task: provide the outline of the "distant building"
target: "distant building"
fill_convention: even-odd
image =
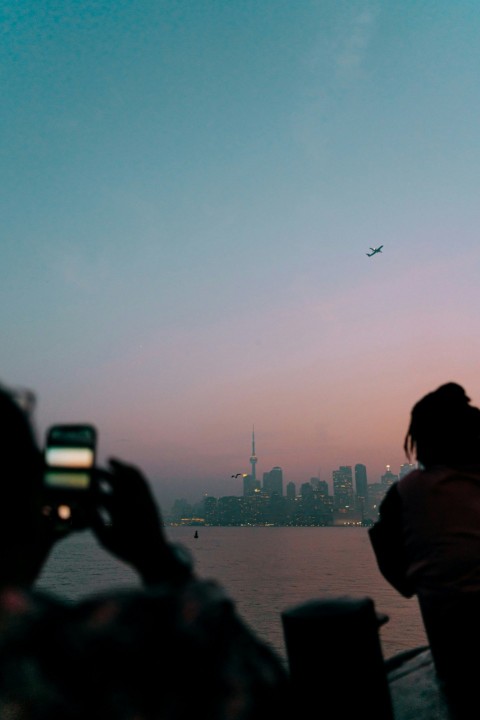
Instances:
[[[320,526],[333,525],[333,498],[328,495],[328,484],[319,481],[316,490],[311,482],[302,483],[297,504],[297,510],[295,514],[295,524],[309,526]],[[327,490],[325,493],[325,485]]]
[[[263,473],[262,484],[256,477],[255,433],[253,429],[250,461],[252,473],[243,473],[243,497],[231,496],[217,498],[206,496],[198,505],[191,505],[185,500],[176,500],[167,519],[174,523],[192,524],[200,520],[211,525],[228,525],[323,526],[328,525],[347,526],[358,525],[369,526],[378,519],[379,508],[389,488],[401,478],[417,468],[417,464],[405,463],[400,466],[398,475],[392,472],[390,464],[385,466],[385,471],[377,483],[368,483],[366,465],[359,463],[355,464],[353,473],[351,465],[341,466],[332,472],[333,491],[330,495],[329,483],[317,476],[310,477],[310,481],[301,483],[298,496],[295,482],[286,483],[286,491],[284,496],[282,467],[275,466],[269,471]]]
[[[400,479],[412,471],[418,468],[416,464],[405,463],[400,466],[399,475]]]
[[[399,476],[393,473],[390,468],[390,465],[386,465],[386,469],[385,473],[381,476],[380,481],[381,485],[384,487],[385,491],[399,479]]]
[[[211,496],[206,496],[203,501],[204,513],[205,520],[207,524],[211,524],[213,525],[217,523],[217,506],[218,502],[216,498]]]
[[[363,514],[368,506],[368,493],[367,470],[365,464],[355,464],[355,500],[356,508]]]
[[[353,485],[352,466],[340,466],[338,470],[333,471],[332,475],[333,481],[334,510],[344,512],[352,511],[354,508],[354,496]]]
[[[378,482],[379,483],[370,483],[368,487],[368,502],[366,514],[367,519],[369,517],[375,521],[378,517],[378,513],[380,504],[383,499],[385,495],[386,489],[382,483]]]
[[[265,472],[263,476],[263,485],[262,490],[271,497],[274,493],[280,496],[283,496],[283,473],[282,468],[276,466],[269,472]]]
[[[307,499],[315,497],[314,496],[314,490],[310,482],[306,482],[301,484],[300,491],[300,495],[303,499]]]
[[[243,496],[246,497],[252,496],[260,491],[260,482],[252,477],[252,475],[248,474],[243,476]]]
[[[315,493],[321,496],[328,496],[329,492],[329,489],[328,484],[325,480],[321,480],[317,478],[318,481],[314,486],[311,480],[312,487],[314,487],[314,489]]]
[[[217,506],[217,511],[218,523],[221,525],[241,525],[243,518],[241,498],[236,496],[226,496],[218,499]]]
[[[291,482],[287,482],[286,489],[286,494],[287,500],[292,501],[294,501],[296,496],[296,488],[295,483]]]

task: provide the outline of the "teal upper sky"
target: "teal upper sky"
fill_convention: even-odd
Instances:
[[[86,420],[98,425],[102,451],[140,463],[158,484],[159,493],[181,495],[181,489],[218,494],[235,472],[248,469],[251,426],[256,428],[259,473],[282,465],[286,481],[303,482],[314,474],[330,481],[332,468],[365,462],[374,482],[387,463],[394,467],[404,461],[402,446],[410,408],[419,397],[449,379],[464,385],[475,403],[480,402],[478,312],[480,145],[480,7],[477,2],[451,1],[229,0],[34,0],[20,3],[5,0],[1,8],[0,78],[2,93],[0,116],[0,273],[1,381],[32,386],[39,395],[37,418],[40,437],[51,422]],[[383,253],[367,258],[369,247],[384,244]]]

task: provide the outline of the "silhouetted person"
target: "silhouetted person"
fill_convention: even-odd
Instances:
[[[103,473],[107,487],[90,518],[93,531],[103,547],[137,571],[144,585],[138,589],[105,592],[72,604],[32,588],[54,544],[64,537],[51,515],[46,514],[42,486],[43,462],[29,419],[8,390],[0,389],[0,640],[0,719],[19,720],[187,720],[258,720],[289,717],[287,677],[280,658],[245,625],[231,601],[214,581],[200,580],[195,575],[187,557],[166,540],[160,516],[146,480],[136,468],[111,460],[109,471]]]
[[[405,597],[417,596],[436,671],[451,703],[454,715],[460,717],[477,717],[476,688],[480,675],[480,411],[470,404],[470,399],[460,385],[451,382],[426,395],[413,408],[404,447],[408,459],[415,456],[420,467],[402,478],[389,489],[380,507],[380,519],[369,532],[380,570],[387,580]]]

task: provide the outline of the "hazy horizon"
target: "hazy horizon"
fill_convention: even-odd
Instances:
[[[228,476],[219,477],[218,473],[194,480],[180,477],[170,480],[167,484],[157,483],[153,477],[156,494],[164,505],[165,509],[169,509],[175,500],[186,500],[192,504],[200,503],[206,495],[217,497],[232,496],[243,496],[243,477],[231,477],[239,472],[251,473],[251,463],[244,463],[244,467],[236,470]],[[343,466],[351,466],[353,482],[355,487],[355,465],[366,463],[356,462],[341,462],[336,467],[320,469],[305,477],[293,468],[293,474],[298,480],[286,475],[282,466],[284,496],[288,482],[294,482],[297,494],[300,494],[301,484],[309,482],[313,477],[327,482],[330,494],[333,494],[333,481],[332,472]],[[409,463],[406,457],[398,466],[387,463],[376,465],[374,472],[366,465],[368,485],[378,483],[389,468],[393,474],[398,475],[401,465]],[[271,470],[276,466],[281,467],[277,462],[260,470],[257,462],[256,478],[263,488],[263,473]],[[204,491],[200,490],[203,481]]]
[[[318,475],[330,483],[333,468],[365,463],[370,481],[406,461],[402,447],[411,408],[421,396],[450,380],[464,385],[474,404],[480,405],[478,308],[480,144],[478,140],[480,6],[470,0],[390,3],[385,0],[317,0],[245,2],[144,0],[47,0],[5,1],[2,7],[0,150],[1,158],[0,381],[30,387],[37,393],[36,423],[41,441],[49,424],[91,421],[99,430],[99,462],[113,455],[144,468],[163,504],[174,498],[218,494],[232,482],[231,474],[249,469],[251,427],[255,425],[259,476],[277,464],[296,485]],[[381,245],[382,252],[367,258],[369,248]]]

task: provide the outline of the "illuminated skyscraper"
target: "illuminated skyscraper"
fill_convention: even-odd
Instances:
[[[386,471],[381,477],[380,481],[385,490],[386,491],[394,482],[398,481],[399,477],[391,471],[390,465],[386,465]]]
[[[368,494],[367,473],[366,466],[362,464],[355,464],[355,494],[357,509],[363,511],[367,507],[368,501]]]
[[[352,466],[340,466],[340,468],[332,473],[333,481],[334,509],[344,511],[353,509],[354,504],[354,494],[353,487]]]

